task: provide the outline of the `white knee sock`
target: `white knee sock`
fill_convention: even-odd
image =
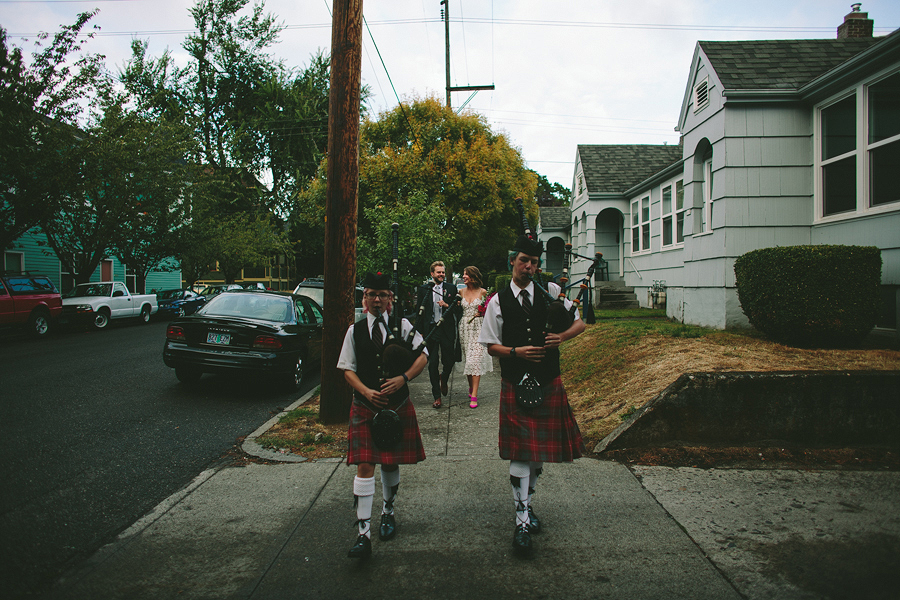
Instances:
[[[537,478],[542,474],[543,466],[543,462],[530,462],[530,468],[528,497],[527,503],[530,507],[535,490]]]
[[[370,528],[373,500],[375,489],[375,477],[363,478],[356,476],[354,479],[354,492],[358,523],[359,535],[364,535],[371,538]]]
[[[393,514],[394,510],[393,506],[399,486],[400,480],[400,473],[399,468],[392,471],[386,471],[382,466],[381,473],[381,478],[383,497],[384,500],[382,514]]]
[[[512,487],[516,513],[516,525],[530,525],[530,520],[527,509],[528,503],[528,494],[530,474],[530,466],[528,462],[520,461],[510,461],[510,480]]]

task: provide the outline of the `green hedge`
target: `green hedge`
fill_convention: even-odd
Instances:
[[[738,296],[743,310],[752,325],[772,339],[793,345],[819,347],[854,346],[874,327],[880,308],[881,255],[879,248],[870,246],[806,245],[799,246],[764,248],[746,253],[737,259],[734,266]]]

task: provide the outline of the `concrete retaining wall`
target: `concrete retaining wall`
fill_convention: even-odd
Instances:
[[[659,446],[676,443],[738,445],[765,440],[774,440],[816,446],[874,445],[900,448],[900,371],[842,371],[806,372],[733,372],[685,374],[647,403],[595,447],[595,452],[627,448]]]

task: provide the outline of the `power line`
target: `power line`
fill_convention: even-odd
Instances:
[[[451,19],[451,22],[477,24],[540,27],[598,28],[615,29],[637,29],[683,31],[767,32],[802,33],[834,32],[834,26],[805,26],[801,27],[722,25],[597,22],[522,20],[471,17],[463,19]],[[128,36],[192,34],[197,30],[149,30],[147,31],[127,31],[97,32],[97,36]],[[441,23],[442,19],[420,18],[385,20],[372,22],[371,26],[379,26],[433,23]],[[297,30],[331,28],[331,23],[312,23],[306,24],[284,25],[283,30]],[[876,32],[888,33],[896,30],[897,26],[880,26],[875,28]],[[36,4],[32,0],[0,0],[0,3],[21,3]],[[47,4],[67,2],[97,2],[97,0],[56,0]],[[10,33],[8,37],[30,37],[38,33]],[[109,2],[133,2],[139,0],[102,0]]]

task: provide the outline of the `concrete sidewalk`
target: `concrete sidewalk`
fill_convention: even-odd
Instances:
[[[468,409],[467,383],[459,368],[451,379],[451,394],[441,410],[432,410],[427,371],[410,385],[428,458],[421,464],[401,467],[401,485],[396,506],[398,535],[385,543],[373,536],[373,557],[360,562],[345,557],[355,538],[352,482],[356,470],[337,460],[219,468],[207,471],[61,580],[49,598],[493,598],[668,598],[894,598],[900,583],[900,473],[713,470],[642,467],[631,470],[615,462],[583,458],[569,464],[547,464],[533,503],[545,530],[534,538],[534,556],[524,561],[511,554],[514,515],[507,462],[499,459],[497,448],[499,372],[483,376],[479,409]],[[377,528],[381,493],[379,481],[372,527]]]

